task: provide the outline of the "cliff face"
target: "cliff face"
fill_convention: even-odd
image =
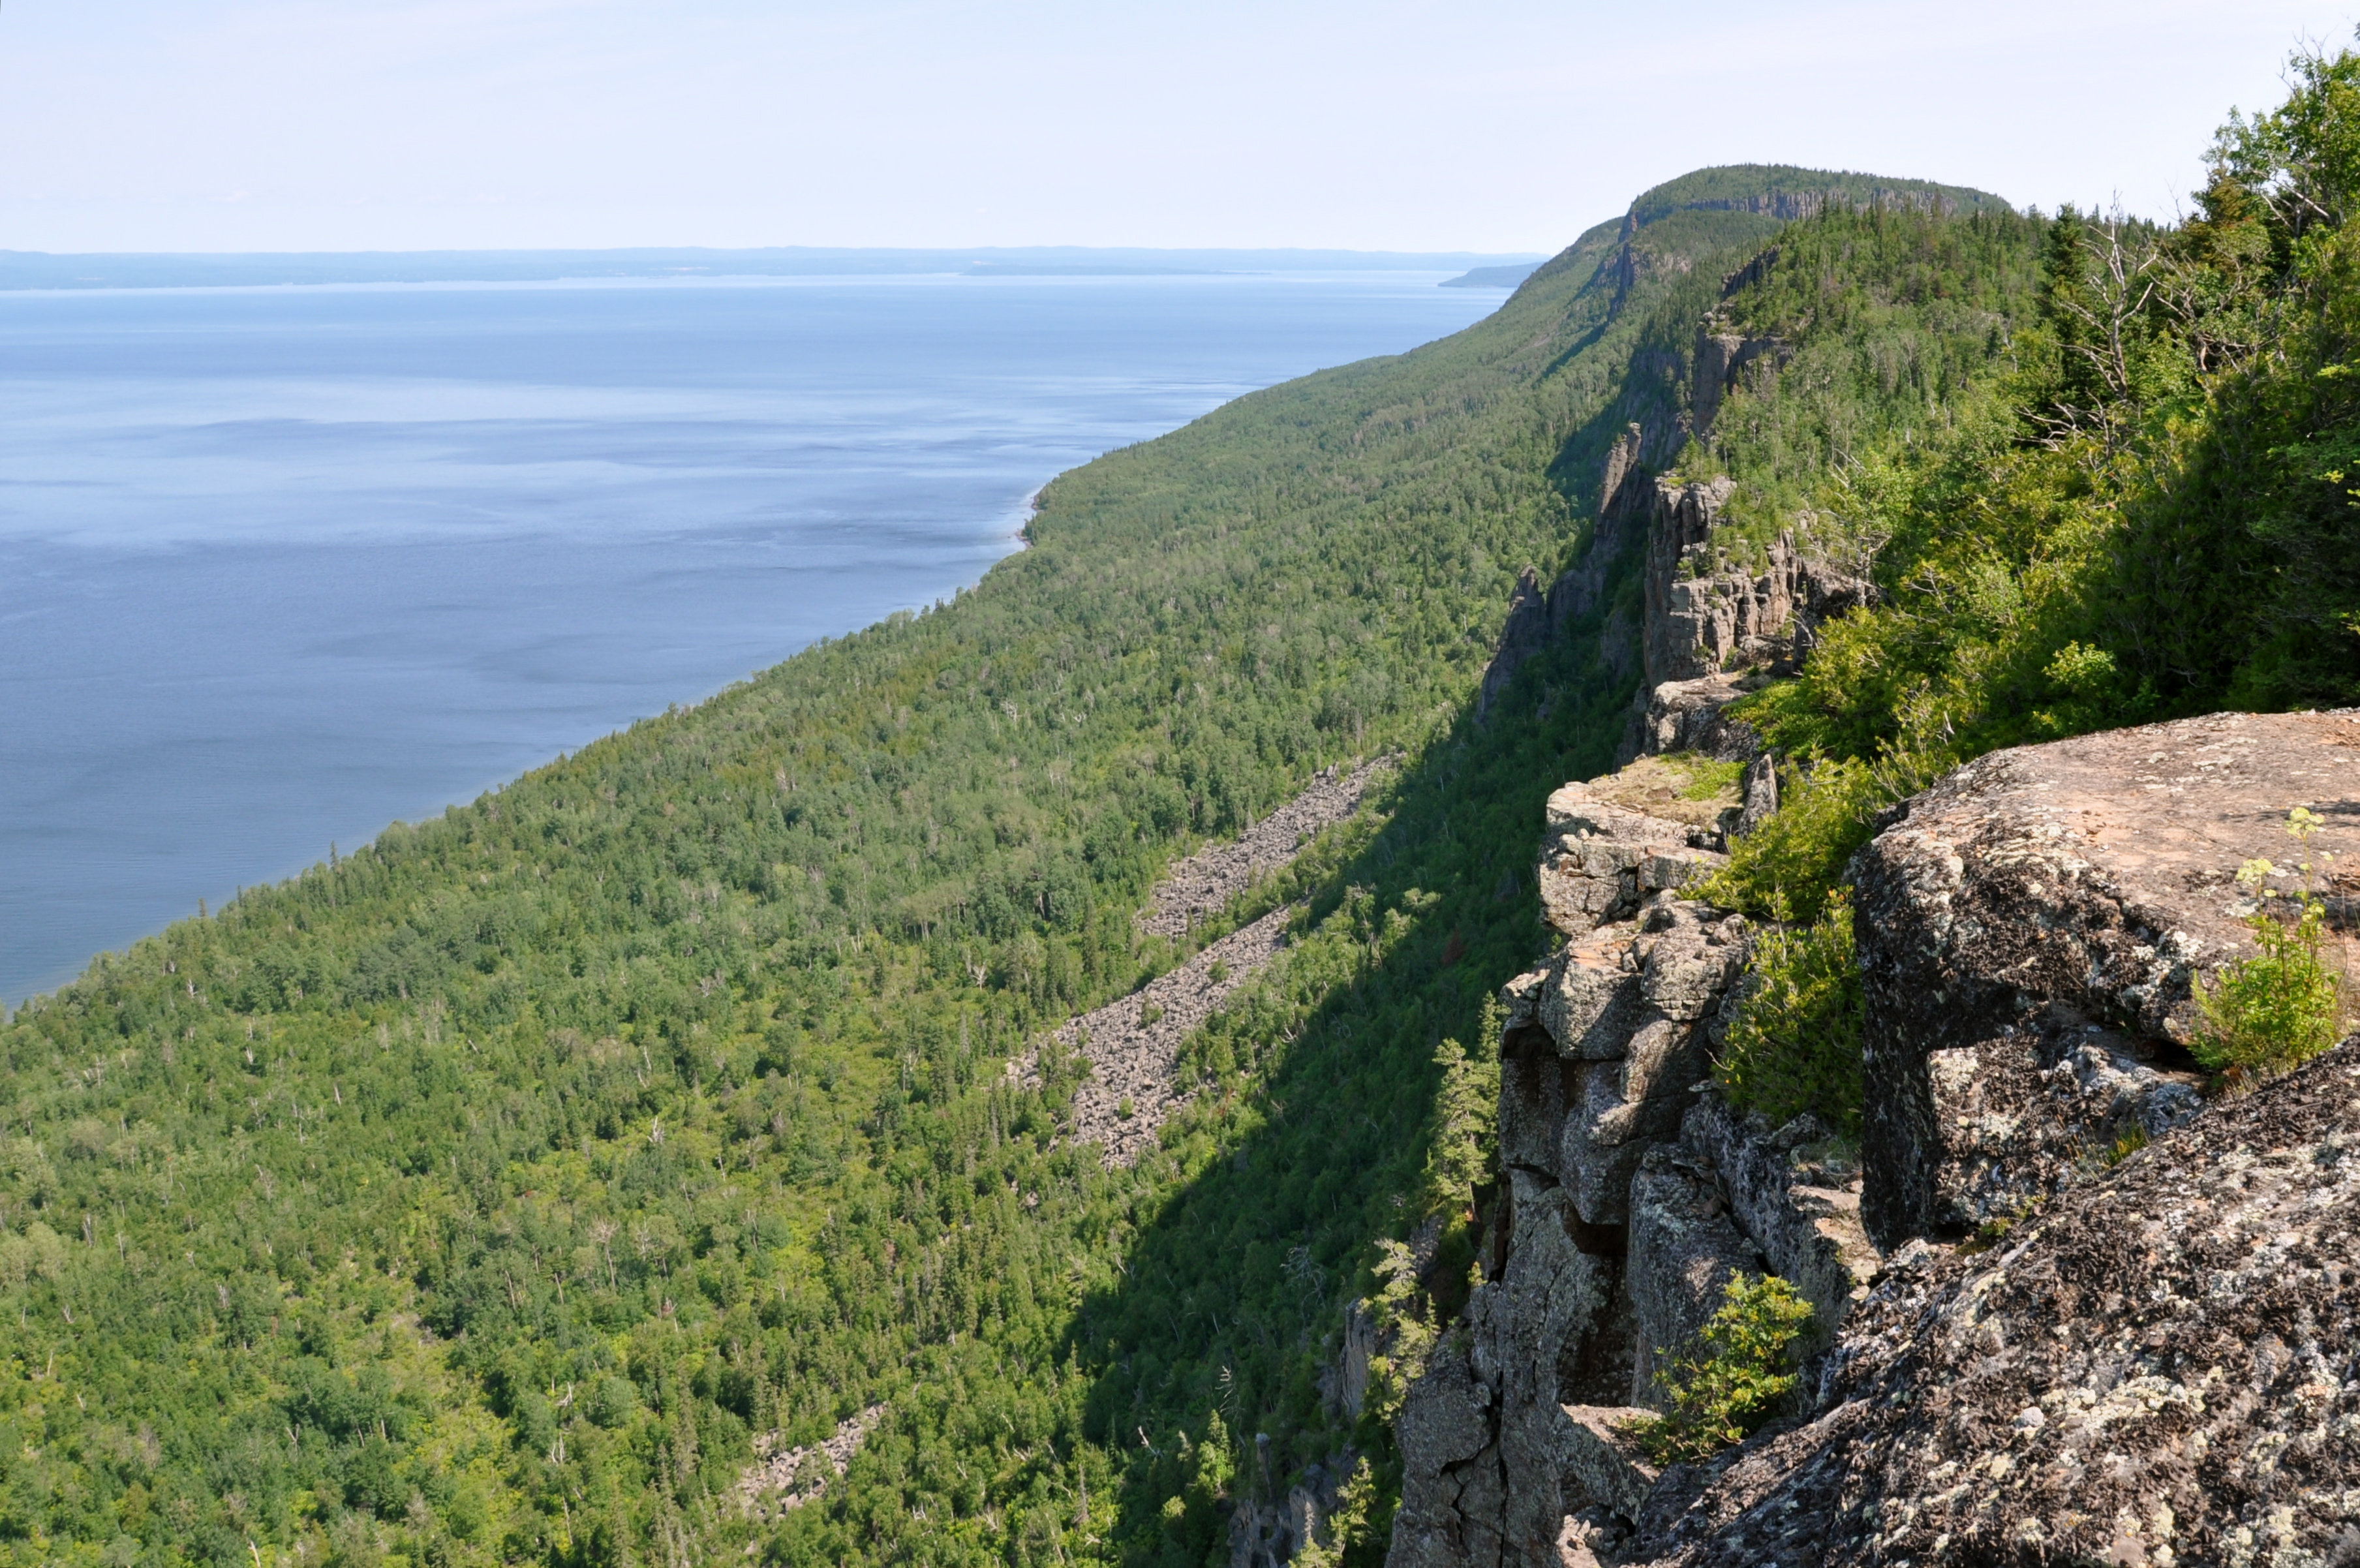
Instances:
[[[1734,487],[1721,480],[1677,485],[1657,479],[1651,500],[1644,578],[1643,684],[1622,749],[1622,760],[1673,751],[1697,751],[1721,757],[1751,756],[1754,741],[1719,723],[1720,709],[1749,687],[1749,678],[1792,672],[1808,653],[1821,625],[1871,600],[1874,587],[1811,554],[1810,542],[1786,531],[1764,548],[1758,571],[1741,564],[1747,555],[1728,543],[1721,515]]]
[[[1499,1125],[1503,1189],[1473,1298],[1412,1389],[1397,1427],[1406,1473],[1389,1561],[1397,1568],[1590,1563],[2341,1563],[2360,1552],[2360,1343],[2354,1329],[2360,1187],[2346,1153],[2360,1136],[2360,1044],[2215,1104],[2187,1051],[2202,977],[2252,949],[2239,866],[2293,858],[2282,825],[2297,805],[2322,817],[2310,859],[2328,868],[2360,844],[2360,714],[2225,715],[2000,752],[1962,768],[1895,813],[1852,868],[1867,1010],[1865,1135],[1853,1152],[1808,1118],[1774,1128],[1729,1107],[1708,1081],[1754,938],[1746,920],[1688,896],[1737,833],[1775,806],[1775,774],[1757,763],[1731,797],[1692,809],[1653,784],[1654,760],[1550,797],[1537,879],[1558,950],[1506,987]],[[1735,569],[1714,537],[1727,489],[1644,477],[1634,429],[1600,532],[1644,554],[1643,698],[1625,752],[1753,757],[1754,738],[1719,711],[1754,678],[1793,667],[1818,628],[1869,593],[1783,537],[1759,572]],[[1782,1419],[1712,1463],[1657,1470],[1636,1451],[1629,1423],[1666,1399],[1665,1363],[1691,1349],[1732,1277],[1783,1277],[1813,1307],[1801,1389]],[[1581,590],[1572,572],[1522,609],[1544,639],[1554,603]],[[2360,902],[2333,873],[2324,885],[2339,932],[2353,930]]]
[[[1597,604],[1624,559],[1636,552],[1641,577],[1641,617],[1636,624],[1610,624],[1604,635],[1611,663],[1635,655],[1643,678],[1621,751],[1621,760],[1688,750],[1721,758],[1752,756],[1754,738],[1719,724],[1718,712],[1761,675],[1791,672],[1808,653],[1823,624],[1871,600],[1874,588],[1814,554],[1811,541],[1787,531],[1760,551],[1759,570],[1742,564],[1758,553],[1732,543],[1722,515],[1734,487],[1728,479],[1684,483],[1653,475],[1642,464],[1651,438],[1634,423],[1610,454],[1590,549],[1546,589],[1528,569],[1516,590],[1497,651],[1479,687],[1478,716],[1485,719],[1524,663]]]

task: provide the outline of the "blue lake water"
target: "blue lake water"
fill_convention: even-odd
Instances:
[[[92,955],[370,838],[389,820],[425,817],[672,702],[696,699],[809,643],[951,593],[1013,547],[1028,495],[1061,469],[1178,425],[1252,388],[1444,335],[1496,306],[1500,294],[1434,286],[1442,274],[1364,272],[1189,278],[916,278],[0,293],[0,997],[12,1002],[70,979]]]

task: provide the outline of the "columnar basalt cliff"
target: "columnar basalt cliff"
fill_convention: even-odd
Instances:
[[[1874,588],[1813,554],[1810,540],[1787,530],[1761,549],[1758,571],[1744,564],[1752,553],[1718,537],[1733,485],[1721,479],[1677,485],[1655,481],[1645,555],[1642,687],[1622,747],[1622,759],[1686,749],[1721,757],[1750,756],[1753,739],[1720,720],[1720,710],[1746,689],[1748,677],[1790,672],[1800,663],[1823,624],[1871,600]]]
[[[1732,1275],[1779,1274],[1796,1282],[1830,1324],[1849,1309],[1870,1255],[1857,1228],[1857,1177],[1841,1162],[1824,1163],[1816,1124],[1767,1129],[1697,1093],[1748,947],[1748,922],[1680,894],[1724,858],[1710,846],[1742,808],[1734,800],[1708,802],[1715,826],[1651,815],[1615,801],[1637,793],[1628,777],[1562,789],[1550,798],[1541,879],[1546,909],[1566,943],[1548,963],[1507,986],[1499,1135],[1506,1187],[1485,1283],[1411,1394],[1398,1427],[1407,1474],[1390,1559],[1395,1564],[1556,1563],[1571,1520],[1586,1512],[1628,1510],[1644,1491],[1619,1429],[1661,1398],[1663,1357],[1689,1346]]]

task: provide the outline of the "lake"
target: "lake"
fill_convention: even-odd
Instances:
[[[881,277],[0,292],[0,997],[13,1001],[69,981],[93,955],[367,839],[390,820],[424,817],[672,703],[694,701],[802,648],[967,586],[1015,545],[1028,497],[1058,471],[1178,425],[1240,394],[1324,367],[1407,348],[1470,323],[1503,296],[1435,286],[1446,273],[1360,271],[1186,277]]]

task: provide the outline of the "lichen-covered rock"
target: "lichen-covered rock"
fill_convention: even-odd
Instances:
[[[1653,1412],[1638,1407],[1568,1406],[1564,1410],[1564,1474],[1591,1505],[1626,1519],[1636,1519],[1660,1477],[1660,1468],[1648,1459],[1632,1432],[1633,1427]]]
[[[1561,1486],[1566,1421],[1563,1410],[1570,1358],[1608,1309],[1617,1270],[1615,1260],[1581,1250],[1566,1193],[1528,1171],[1511,1173],[1516,1245],[1502,1275],[1473,1292],[1462,1326],[1447,1336],[1411,1390],[1395,1429],[1405,1472],[1390,1563],[1492,1566],[1548,1563],[1568,1507]]]
[[[1682,1123],[1683,1151],[1713,1171],[1735,1223],[1761,1255],[1766,1271],[1786,1280],[1814,1310],[1802,1352],[1809,1355],[1829,1344],[1856,1301],[1865,1296],[1881,1266],[1860,1222],[1861,1173],[1855,1165],[1808,1154],[1826,1138],[1823,1130],[1808,1115],[1774,1132],[1730,1107],[1717,1096],[1703,1096]]]
[[[1597,1061],[1620,1059],[1641,1021],[1644,1004],[1631,925],[1606,927],[1568,944],[1546,970],[1536,992],[1534,1017],[1567,1059]]]
[[[1587,997],[1605,995],[1610,1003],[1596,1018],[1563,1003],[1553,1014],[1546,992],[1540,1018],[1560,1025],[1551,1037],[1565,1066],[1564,1121],[1553,1173],[1571,1191],[1582,1221],[1599,1226],[1626,1223],[1630,1180],[1649,1146],[1674,1138],[1693,1098],[1690,1091],[1709,1073],[1710,1041],[1707,1022],[1742,967],[1743,921],[1706,906],[1659,895],[1627,932],[1600,933],[1601,938],[1622,943],[1614,970],[1569,948],[1554,996],[1564,997],[1579,981]]]
[[[1433,1353],[1422,1376],[1411,1386],[1395,1422],[1395,1439],[1403,1457],[1404,1483],[1387,1560],[1390,1568],[1452,1568],[1501,1563],[1499,1525],[1502,1491],[1494,1432],[1491,1389],[1476,1376],[1467,1335],[1448,1333]]]
[[[1733,1277],[1757,1277],[1765,1271],[1758,1251],[1731,1220],[1728,1203],[1710,1177],[1683,1164],[1669,1146],[1651,1148],[1630,1185],[1626,1287],[1635,1310],[1637,1331],[1631,1394],[1632,1404],[1661,1409],[1671,1392],[1666,1375],[1683,1356],[1697,1351],[1702,1328],[1722,1303],[1726,1285]]]
[[[2221,715],[1994,753],[1958,770],[1920,796],[1855,860],[1856,927],[1866,1001],[1865,1224],[1887,1249],[1916,1234],[1956,1235],[2017,1212],[2070,1180],[2135,1128],[2151,1136],[2193,1112],[2197,1079],[2183,1049],[2198,1024],[2193,988],[2200,974],[2253,950],[2236,871],[2257,857],[2289,865],[2299,857],[2282,825],[2296,805],[2325,809],[2312,857],[2360,849],[2360,717]]]
[[[1689,1568],[2067,1563],[2305,1568],[2349,1561],[2360,1541],[2360,1044],[2347,1044],[2292,1074],[2222,1102],[2104,1173],[2070,1188],[1993,1249],[1925,1260],[1878,1288],[1844,1328],[1818,1420],[1758,1437],[1712,1471],[1662,1480],[1632,1557]]]
[[[1731,832],[1733,837],[1748,836],[1778,809],[1778,757],[1766,752],[1754,758],[1748,762],[1740,783],[1740,816]]]
[[[1645,693],[1644,707],[1633,714],[1634,737],[1624,749],[1640,759],[1666,753],[1689,752],[1719,760],[1747,761],[1760,749],[1760,739],[1752,728],[1723,711],[1748,689],[1737,675],[1716,674],[1692,679],[1662,683]]]
[[[1605,1310],[1617,1272],[1612,1261],[1581,1250],[1574,1242],[1571,1208],[1564,1191],[1520,1172],[1513,1180],[1519,1242],[1498,1282],[1480,1288],[1486,1299],[1470,1313],[1476,1372],[1496,1390],[1497,1442],[1505,1492],[1499,1530],[1513,1561],[1527,1561],[1525,1546],[1554,1541],[1567,1508],[1559,1484],[1565,1349],[1579,1344]]]

